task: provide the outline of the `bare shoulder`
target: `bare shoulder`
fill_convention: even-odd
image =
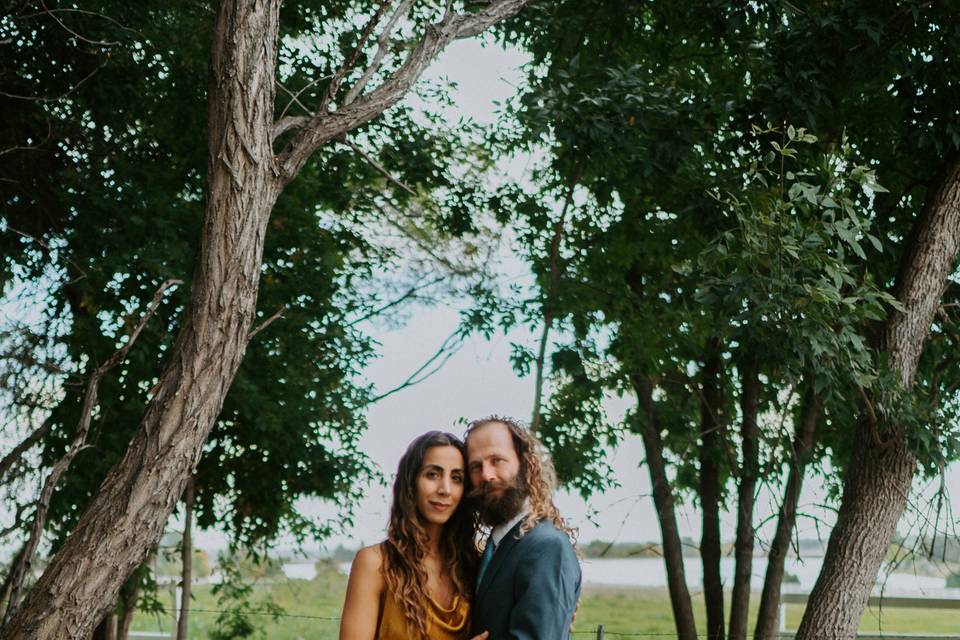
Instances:
[[[351,573],[369,579],[380,578],[383,558],[380,544],[376,544],[361,548],[357,553],[353,561],[351,569]]]
[[[356,555],[353,561],[346,591],[339,636],[340,640],[373,640],[376,632],[376,623],[382,595],[384,591],[384,579],[380,569],[382,562],[379,546],[372,546],[361,549]]]

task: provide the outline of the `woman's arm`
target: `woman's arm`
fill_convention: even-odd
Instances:
[[[374,640],[381,598],[385,587],[381,571],[381,556],[378,545],[360,549],[352,563],[341,620],[339,636],[339,640]]]

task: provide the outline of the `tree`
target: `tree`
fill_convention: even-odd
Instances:
[[[345,95],[339,91],[388,5],[382,4],[358,39],[358,46],[325,86],[318,107],[313,115],[285,116],[275,123],[274,93],[280,13],[279,2],[264,2],[251,7],[228,1],[220,6],[213,35],[207,126],[209,153],[205,211],[198,259],[181,328],[139,428],[122,461],[112,468],[99,492],[4,630],[1,637],[64,637],[87,633],[110,605],[125,580],[160,536],[164,522],[179,498],[239,365],[252,332],[264,244],[270,213],[283,189],[293,180],[316,150],[375,118],[401,98],[436,54],[454,38],[476,35],[494,23],[519,11],[528,2],[503,0],[463,14],[448,6],[439,22],[429,27],[401,64],[374,89],[362,94],[363,86],[376,71],[379,61],[373,62],[371,74],[362,74]]]
[[[951,207],[950,184],[958,141],[950,111],[956,90],[950,70],[929,63],[956,55],[955,15],[941,7],[850,2],[821,7],[654,4],[624,9],[615,3],[595,2],[585,13],[582,4],[559,3],[526,13],[524,28],[509,35],[535,52],[529,91],[514,104],[520,128],[498,147],[508,152],[539,146],[550,151],[536,192],[512,196],[504,216],[519,226],[523,250],[539,280],[527,308],[547,308],[569,339],[554,347],[552,369],[556,387],[540,427],[562,470],[582,490],[603,487],[596,450],[624,429],[642,432],[663,539],[678,636],[695,635],[679,554],[669,489],[694,492],[703,515],[708,638],[724,637],[723,595],[717,568],[717,506],[725,504],[730,478],[748,487],[760,473],[774,481],[789,467],[757,633],[761,638],[773,618],[786,544],[796,519],[796,499],[810,457],[830,452],[833,467],[859,478],[862,466],[900,472],[895,483],[900,502],[885,500],[877,484],[848,481],[840,521],[852,519],[860,535],[872,537],[871,564],[855,569],[839,549],[861,549],[844,525],[837,527],[822,579],[828,593],[808,608],[802,633],[815,637],[853,633],[908,491],[918,454],[927,473],[955,455],[955,437],[937,416],[950,392],[935,369],[954,367],[956,354],[922,366],[922,398],[905,399],[891,373],[904,369],[888,351],[905,348],[918,359],[943,292],[952,300],[953,222],[944,212],[935,245],[917,245],[914,220],[930,219],[929,208]],[[738,558],[729,635],[744,638],[752,527],[750,490],[738,496]],[[558,188],[575,163],[584,163],[580,207],[565,221],[559,282],[549,277]],[[871,424],[890,425],[899,419],[911,427],[887,427],[903,441],[885,454],[898,463],[886,466],[862,444]],[[639,409],[622,425],[608,425],[599,403],[610,393],[636,393]],[[791,417],[796,433],[753,432],[754,409],[775,408]],[[913,289],[897,283],[897,261],[910,273],[914,252],[937,254]],[[912,339],[890,348],[884,327],[903,315],[914,318]],[[532,323],[547,315],[516,308],[516,318]],[[857,584],[832,582],[827,575],[857,576]],[[732,374],[717,380],[717,354]],[[914,295],[927,315],[906,310]],[[521,370],[536,358],[520,353]],[[887,408],[876,420],[874,403]],[[943,328],[932,324],[936,343]],[[758,452],[769,460],[755,467]]]

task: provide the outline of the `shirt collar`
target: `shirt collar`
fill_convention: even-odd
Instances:
[[[515,526],[529,514],[531,510],[529,497],[524,502],[523,506],[516,516],[509,521],[494,528],[491,533],[491,537],[495,545],[499,546],[502,540],[511,529]]]

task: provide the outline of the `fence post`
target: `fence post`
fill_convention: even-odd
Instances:
[[[597,628],[597,632],[596,639],[599,640],[605,640],[605,629],[604,625],[600,624]]]

